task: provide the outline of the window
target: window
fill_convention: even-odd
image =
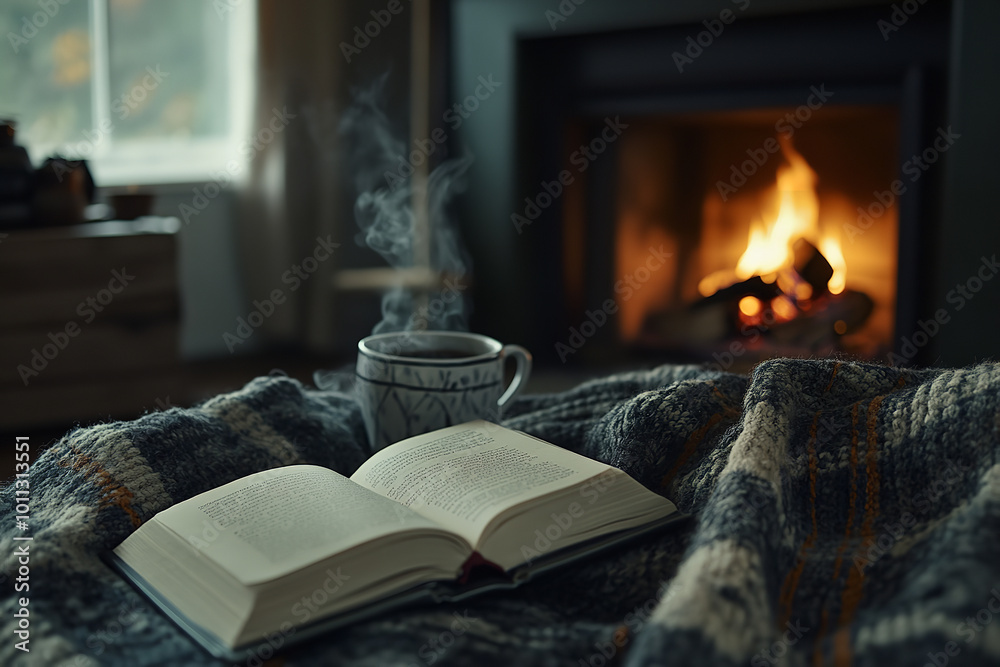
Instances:
[[[226,162],[241,157],[235,148],[250,132],[255,35],[254,1],[248,0],[5,0],[0,11],[0,32],[6,43],[0,49],[0,117],[13,117],[17,122],[18,142],[26,146],[36,164],[53,154],[88,159],[97,182],[103,186],[204,180],[225,167]]]

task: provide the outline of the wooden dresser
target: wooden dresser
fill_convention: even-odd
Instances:
[[[181,309],[178,268],[177,218],[144,217],[133,221],[111,221],[29,230],[11,230],[0,236],[0,430],[10,431],[53,424],[90,423],[111,418],[129,417],[165,406],[181,385],[178,356]]]

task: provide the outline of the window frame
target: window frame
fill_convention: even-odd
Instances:
[[[183,140],[165,138],[116,140],[112,131],[115,121],[112,112],[110,81],[109,0],[89,0],[88,33],[90,37],[92,133],[97,135],[89,155],[75,155],[66,149],[73,143],[42,147],[46,153],[61,152],[70,157],[81,157],[87,159],[96,181],[102,187],[186,183],[207,181],[228,170],[231,177],[238,181],[247,174],[247,157],[236,149],[249,135],[253,115],[255,62],[257,45],[256,0],[213,0],[212,4],[228,31],[226,60],[229,82],[229,117],[226,123],[227,135]],[[235,159],[242,167],[233,175],[232,163]]]

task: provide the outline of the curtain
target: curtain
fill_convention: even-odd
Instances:
[[[262,313],[250,323],[258,346],[298,345],[314,351],[330,351],[334,317],[331,284],[339,250],[329,250],[330,240],[342,243],[350,237],[352,221],[340,228],[336,212],[343,196],[351,196],[338,172],[336,117],[338,93],[342,95],[345,61],[336,36],[348,22],[344,14],[347,3],[258,0],[258,60],[255,105],[251,133],[252,156],[248,179],[238,195],[236,229],[247,301],[246,311]]]

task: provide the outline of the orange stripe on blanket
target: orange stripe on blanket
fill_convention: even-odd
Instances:
[[[874,534],[874,523],[879,510],[879,493],[880,485],[877,455],[877,435],[876,431],[879,407],[884,397],[878,396],[873,399],[869,405],[866,419],[867,439],[866,464],[865,513],[861,533],[861,544],[868,543]],[[838,630],[834,639],[834,651],[835,663],[838,667],[842,665],[849,665],[851,660],[850,626],[861,600],[865,575],[861,568],[856,567],[849,570],[848,580],[842,595],[842,604]]]
[[[849,457],[849,467],[851,484],[848,501],[848,510],[844,535],[838,548],[832,575],[833,583],[837,581],[843,561],[844,554],[851,540],[857,503],[857,495],[858,435],[857,427],[858,405],[856,402],[852,407],[851,447]],[[820,667],[823,663],[822,641],[826,636],[829,629],[829,617],[828,608],[824,606],[821,619],[821,624],[815,640],[814,648],[813,663],[816,667]]]
[[[683,466],[687,463],[697,450],[708,431],[714,427],[724,418],[735,418],[739,416],[740,410],[729,403],[729,399],[720,390],[717,385],[711,384],[713,394],[718,398],[722,408],[721,412],[712,415],[707,422],[692,432],[685,444],[679,457],[665,475],[661,479],[660,488],[666,488]]]
[[[684,446],[681,454],[667,473],[662,478],[660,484],[661,489],[667,487],[674,477],[695,453],[708,431],[718,424],[723,418],[723,413],[716,413],[711,416],[707,422],[692,432]]]
[[[824,391],[824,393],[828,393],[832,387],[834,381],[836,377],[841,364],[839,361],[834,364],[832,374],[830,378],[829,382]]]
[[[124,511],[130,518],[134,527],[138,527],[142,523],[142,519],[131,505],[134,495],[127,487],[116,482],[108,471],[88,456],[73,447],[72,450],[75,456],[75,460],[68,464],[62,461],[58,462],[61,467],[69,467],[76,471],[82,471],[85,479],[93,480],[101,493],[99,510],[114,504]]]
[[[730,398],[723,394],[717,385],[711,384],[713,395],[718,399],[723,409],[723,416],[734,417],[739,416],[739,408],[733,406],[730,401]]]
[[[809,439],[807,444],[810,494],[810,506],[812,529],[800,548],[795,566],[785,579],[779,599],[779,614],[778,627],[783,627],[791,618],[794,596],[796,591],[808,557],[808,553],[813,547],[818,537],[818,523],[816,511],[818,460],[816,450],[816,435],[821,411],[816,412],[810,430]]]

